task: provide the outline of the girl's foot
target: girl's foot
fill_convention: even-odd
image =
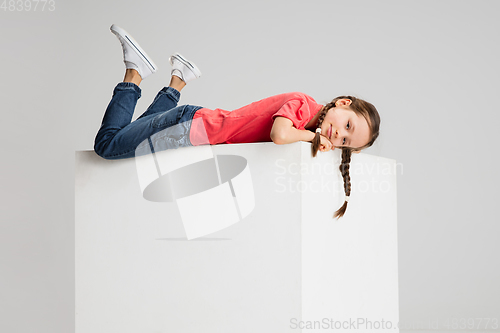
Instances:
[[[142,79],[144,79],[151,74],[157,71],[157,67],[148,55],[144,51],[134,39],[124,30],[117,26],[113,24],[110,29],[118,38],[122,46],[123,50],[124,62],[127,69],[133,69],[138,72]]]
[[[170,75],[179,77],[183,82],[187,83],[201,76],[201,72],[198,68],[193,62],[189,61],[180,54],[176,53],[169,58],[172,67],[172,71]]]

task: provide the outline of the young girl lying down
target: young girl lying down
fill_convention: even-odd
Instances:
[[[131,122],[137,101],[141,95],[140,82],[158,69],[156,65],[133,38],[126,31],[113,24],[110,29],[118,38],[122,45],[126,70],[124,80],[115,87],[112,98],[107,108],[100,128],[95,139],[94,150],[100,156],[106,159],[119,159],[135,157],[135,151],[139,144],[156,133],[178,124],[189,124],[183,127],[185,132],[170,138],[164,138],[163,147],[167,149],[205,144],[207,139],[209,144],[265,142],[272,141],[277,144],[285,144],[301,141],[312,142],[312,155],[316,156],[318,150],[324,152],[337,148],[342,149],[342,160],[339,168],[343,178],[346,198],[342,207],[335,213],[334,217],[341,217],[345,213],[351,189],[349,171],[349,165],[352,153],[371,146],[379,135],[380,117],[375,107],[366,101],[350,96],[339,96],[326,105],[321,105],[308,95],[299,92],[287,93],[269,97],[232,111],[227,111],[220,109],[211,110],[200,106],[188,105],[177,106],[181,91],[187,83],[201,76],[201,72],[194,63],[177,53],[169,57],[172,67],[170,84],[159,92],[150,106],[139,118]],[[203,131],[190,127],[194,119],[202,118]]]

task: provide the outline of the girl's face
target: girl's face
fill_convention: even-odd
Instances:
[[[366,119],[362,116],[357,114],[349,108],[352,100],[346,99],[342,99],[336,102],[336,107],[329,110],[324,119],[321,128],[321,134],[327,137],[332,142],[333,146],[339,148],[344,147],[359,148],[367,144],[370,139],[370,129]]]

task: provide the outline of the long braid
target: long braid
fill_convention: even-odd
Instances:
[[[336,211],[333,218],[339,218],[343,216],[346,211],[348,200],[350,196],[351,190],[350,174],[349,173],[350,164],[352,151],[350,148],[342,148],[342,159],[341,163],[339,167],[344,183],[344,189],[346,197],[343,206]]]

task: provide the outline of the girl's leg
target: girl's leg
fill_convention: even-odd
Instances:
[[[113,92],[113,96],[107,108],[100,127],[95,139],[94,145],[94,149],[97,154],[104,157],[109,150],[110,142],[116,135],[120,131],[130,125],[138,99],[141,97],[141,90],[138,85],[132,82],[122,82],[116,86]]]
[[[169,86],[162,89],[157,95],[155,99],[143,115],[141,115],[138,119],[152,115],[160,112],[164,112],[173,108],[176,107],[180,97],[180,93],[187,83],[201,76],[201,72],[197,66],[191,61],[187,59],[179,53],[175,53],[169,59],[172,66],[171,79]]]
[[[104,124],[98,134],[94,148],[97,154],[102,157],[108,159],[116,159],[131,158],[140,155],[148,154],[167,149],[175,149],[179,147],[190,146],[189,133],[193,116],[196,111],[202,107],[189,105],[182,105],[161,113],[154,114],[138,119],[122,128],[117,130],[113,128],[109,131],[110,135],[106,135]]]
[[[153,102],[148,108],[138,119],[154,114],[172,109],[176,107],[180,98],[180,91],[187,85],[180,78],[176,76],[172,76],[169,86],[164,88],[158,93]]]
[[[116,36],[121,43],[126,71],[124,81],[115,87],[112,98],[107,108],[100,128],[96,136],[94,146],[96,153],[103,157],[113,151],[113,146],[111,143],[116,135],[130,124],[135,108],[137,101],[141,95],[141,91],[139,85],[143,79],[157,71],[156,66],[152,60],[134,39],[131,35],[121,28],[113,24],[110,29]]]
[[[200,76],[201,72],[197,69],[195,65],[178,54],[173,55],[170,59],[173,68],[172,73],[181,79],[172,78],[171,87],[165,88],[168,93],[161,94],[158,101],[154,102],[148,113],[144,114],[138,119],[131,123],[137,101],[141,95],[141,90],[139,86],[142,80],[157,70],[156,66],[153,62],[128,33],[114,24],[110,29],[118,38],[122,46],[125,64],[127,68],[124,81],[115,87],[112,99],[107,108],[100,128],[95,138],[94,149],[97,154],[104,158],[115,159],[134,157],[136,148],[146,140],[151,141],[153,135],[159,136],[167,132],[173,134],[172,138],[168,137],[162,138],[170,143],[167,148],[177,148],[178,146],[189,145],[189,138],[184,134],[189,132],[190,120],[198,107],[187,106],[176,107],[179,97],[179,92],[184,87],[185,83]],[[164,132],[164,130],[181,122],[185,122],[183,131],[179,133],[173,130]],[[162,110],[162,114],[156,114]]]
[[[167,97],[170,93],[164,94],[154,103],[157,107],[151,108],[156,111],[162,106],[171,108],[164,111],[145,115],[133,122],[131,121],[137,101],[141,95],[141,89],[134,83],[140,83],[140,77],[135,70],[127,70],[124,81],[117,85],[113,93],[113,97],[108,106],[94,144],[94,150],[100,156],[107,159],[119,159],[135,157],[137,146],[149,142],[151,150],[146,149],[142,152],[157,151],[176,148],[190,145],[189,137],[190,121],[199,107],[188,105],[175,107],[178,97],[174,102]],[[180,93],[170,86],[164,90]]]

